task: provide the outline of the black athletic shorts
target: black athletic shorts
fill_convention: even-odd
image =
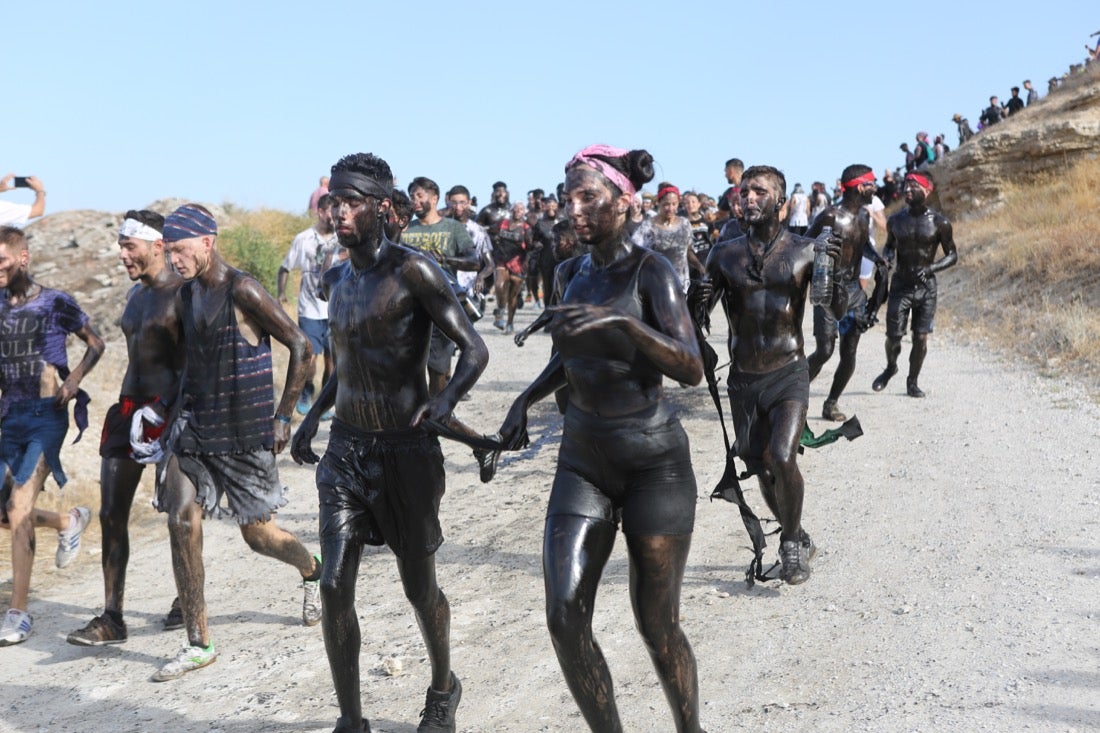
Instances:
[[[858,278],[854,278],[847,284],[848,300],[844,321],[865,330],[867,298],[865,293],[860,285]],[[848,328],[842,327],[833,314],[826,306],[813,306],[813,333],[815,337],[821,337],[834,338],[838,333],[846,333]]]
[[[684,535],[693,532],[696,504],[696,482],[691,463],[688,438],[677,417],[661,402],[639,413],[611,418],[586,413],[570,404],[566,412],[557,468],[546,516],[567,515],[587,517],[621,525],[624,533],[640,535]]]
[[[319,501],[320,538],[322,545],[334,540],[353,540],[372,545],[388,545],[399,558],[417,559],[429,556],[444,542],[438,512],[445,489],[445,473],[438,438],[421,429],[387,432],[365,432],[335,418],[331,423],[329,444],[316,472]]]
[[[770,372],[758,373],[731,372],[727,378],[731,421],[735,436],[735,454],[743,460],[750,474],[755,475],[762,473],[764,455],[769,443],[771,432],[768,414],[776,406],[785,401],[794,401],[808,407],[809,391],[808,365],[804,359],[800,359]]]
[[[912,332],[918,334],[928,334],[933,332],[937,298],[937,284],[934,276],[929,276],[925,282],[906,282],[895,279],[891,283],[887,309],[887,337],[893,339],[901,339],[904,335],[909,317],[912,312]]]

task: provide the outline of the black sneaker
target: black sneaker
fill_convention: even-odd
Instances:
[[[921,398],[925,397],[925,393],[920,389],[915,380],[909,379],[911,380],[907,380],[907,395],[914,398]]]
[[[182,629],[184,626],[184,619],[178,596],[173,602],[171,607],[163,622],[163,629],[167,631]]]
[[[421,714],[421,720],[416,733],[456,733],[455,712],[460,701],[462,688],[459,679],[451,672],[452,688],[449,692],[439,692],[431,688],[427,690],[425,707]]]
[[[499,451],[475,448],[473,454],[479,465],[479,477],[482,483],[489,483],[495,475],[497,461],[500,455]]]
[[[812,575],[807,555],[807,546],[801,541],[788,540],[781,542],[780,551],[780,557],[782,565],[780,573],[780,578],[790,585],[796,585],[805,582]]]
[[[896,374],[898,370],[896,366],[892,367],[888,367],[873,381],[872,386],[873,391],[879,392],[885,389],[892,377]]]
[[[105,613],[92,619],[85,627],[71,633],[67,637],[67,641],[71,644],[83,646],[98,646],[124,643],[127,639],[127,630],[124,622],[116,622],[110,613]]]

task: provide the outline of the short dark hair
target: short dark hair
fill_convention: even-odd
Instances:
[[[1011,88],[1011,92],[1015,93],[1019,93],[1020,89],[1019,87],[1014,86]]]
[[[344,157],[331,167],[331,172],[345,171],[359,173],[381,183],[391,186],[393,182],[393,173],[386,161],[369,153],[356,153]]]
[[[742,177],[742,186],[744,186],[746,181],[759,177],[769,177],[773,179],[779,187],[779,198],[785,201],[786,197],[786,182],[785,175],[778,169],[772,166],[766,165],[754,165],[743,172]]]
[[[399,189],[395,189],[391,197],[392,209],[396,218],[408,221],[412,218],[414,211],[411,199],[407,194]]]
[[[411,181],[407,188],[410,195],[416,187],[433,194],[438,198],[440,195],[440,189],[437,183],[426,177],[422,176],[418,176]]]
[[[724,167],[735,167],[744,170],[744,164],[742,160],[738,158],[732,158],[727,160]]]
[[[318,199],[317,204],[317,209],[322,209],[330,206],[332,200],[332,196],[327,193],[321,195]]]
[[[23,230],[17,227],[9,226],[2,226],[0,229],[0,245],[5,245],[14,247],[19,250],[26,249],[26,236]]]
[[[456,195],[463,195],[469,198],[470,194],[469,190],[465,186],[461,185],[456,185],[447,191],[446,195],[448,198],[452,197]]]
[[[124,216],[124,219],[132,219],[159,232],[163,232],[165,217],[157,212],[146,210],[128,210]]]
[[[493,183],[492,187],[494,190],[500,188],[507,189],[507,184],[502,181],[497,181]]]

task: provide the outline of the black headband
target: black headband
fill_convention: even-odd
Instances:
[[[350,189],[356,191],[365,196],[373,196],[380,199],[387,199],[392,197],[392,184],[382,183],[365,175],[350,171],[338,171],[331,174],[328,188],[331,193],[344,189]]]

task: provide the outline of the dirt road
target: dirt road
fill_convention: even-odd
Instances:
[[[684,624],[699,662],[704,723],[709,731],[1079,731],[1100,729],[1100,415],[1072,384],[1041,376],[944,335],[934,337],[922,382],[929,398],[907,399],[902,376],[880,395],[869,389],[883,362],[881,328],[866,335],[857,373],[840,407],[859,416],[866,435],[802,456],[807,485],[804,522],[820,548],[811,581],[799,587],[742,582],[751,553],[734,505],[706,500],[722,469],[721,435],[705,388],[668,388],[691,437],[700,495],[695,537],[683,593]],[[185,642],[182,632],[161,632],[159,623],[174,594],[164,522],[147,508],[147,489],[138,508],[127,594],[128,644],[95,650],[67,645],[64,634],[82,625],[103,603],[96,527],[77,561],[63,572],[52,568],[52,533],[42,532],[31,603],[36,632],[25,644],[0,650],[0,732],[329,732],[337,715],[320,629],[300,626],[296,572],[248,552],[233,523],[206,522],[207,597],[219,661],[172,683],[153,684],[148,677]],[[524,733],[585,730],[560,674],[544,624],[540,555],[543,513],[559,437],[560,420],[549,401],[533,410],[530,449],[504,459],[496,481],[481,485],[469,450],[446,443],[449,482],[442,513],[447,540],[438,555],[440,579],[453,607],[453,665],[466,689],[458,714],[459,731]],[[363,701],[375,733],[414,733],[429,676],[423,645],[387,550],[373,550],[362,561],[358,602],[363,634]],[[596,634],[609,660],[626,731],[645,733],[671,731],[671,718],[630,614],[625,554],[620,540],[605,573],[596,611]],[[493,351],[491,364],[460,416],[486,431],[496,428],[512,398],[541,370],[550,341],[538,334],[519,350],[485,320],[478,324]],[[292,499],[279,520],[317,548],[316,503],[311,472],[284,458],[280,465]],[[92,437],[65,452],[70,472],[92,497],[99,467]],[[835,358],[811,388],[811,415],[818,415]],[[115,388],[103,386],[97,409],[105,409]],[[99,378],[106,386],[120,374],[100,366]],[[523,324],[535,317],[529,307],[518,314]]]

